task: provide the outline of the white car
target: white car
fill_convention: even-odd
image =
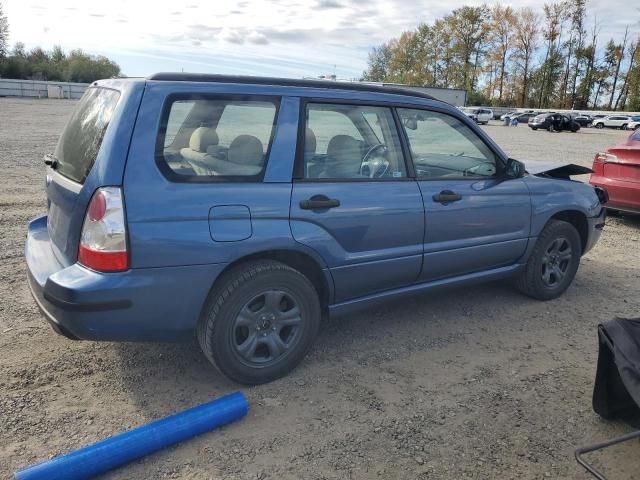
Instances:
[[[593,121],[593,127],[601,129],[606,127],[607,128],[613,128],[626,129],[631,122],[633,122],[633,118],[631,116],[623,115],[610,115],[603,118],[599,118]]]
[[[500,120],[504,121],[506,117],[511,117],[515,115],[518,115],[519,112],[515,111],[511,111],[506,113],[500,116]]]
[[[488,124],[489,120],[493,119],[493,114],[492,110],[484,108],[465,108],[461,110],[465,113],[465,114],[476,122],[480,124]]]
[[[640,129],[640,117],[636,116],[633,116],[631,122],[627,124],[627,129],[630,130],[637,130],[639,127]]]

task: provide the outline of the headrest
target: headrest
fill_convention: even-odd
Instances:
[[[247,165],[261,166],[263,161],[263,147],[261,142],[257,137],[250,135],[240,135],[234,139],[229,147],[227,156],[227,160],[236,164]]]
[[[213,128],[207,127],[200,127],[195,129],[190,138],[189,144],[189,148],[197,152],[206,152],[207,148],[212,145],[217,145],[219,140],[216,132]]]
[[[351,159],[356,156],[359,156],[360,152],[360,142],[354,138],[348,135],[335,135],[330,141],[327,147],[327,155],[334,160]]]
[[[307,154],[315,154],[316,150],[316,137],[314,133],[311,129],[307,127],[305,132],[304,153]]]

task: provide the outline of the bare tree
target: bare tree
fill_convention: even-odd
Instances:
[[[521,106],[526,106],[529,92],[529,83],[531,74],[533,57],[538,47],[539,33],[538,23],[540,17],[532,9],[527,7],[519,11],[515,25],[515,52],[514,57],[519,68],[522,72],[520,103]]]
[[[517,20],[514,10],[509,6],[503,7],[499,4],[496,4],[491,11],[491,19],[489,27],[490,35],[489,39],[493,49],[493,55],[497,60],[499,66],[498,89],[498,97],[499,101],[503,101],[504,84],[507,71],[507,63],[512,51],[514,40],[514,30]]]
[[[616,88],[619,77],[622,62],[623,62],[628,36],[629,27],[628,26],[625,28],[625,32],[623,42],[619,48],[616,53],[616,57],[615,72],[613,76],[613,80],[610,97],[608,104],[608,109],[611,110],[613,105],[614,95],[615,97]]]
[[[0,3],[0,58],[6,57],[8,50],[9,26],[7,17],[4,15],[2,3]]]

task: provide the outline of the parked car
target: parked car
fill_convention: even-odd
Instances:
[[[590,184],[604,188],[608,191],[609,198],[606,207],[610,209],[628,212],[640,213],[640,129],[638,129],[624,142],[608,149],[604,152],[596,154],[592,168],[593,172],[590,178]]]
[[[343,314],[391,298],[480,281],[511,277],[520,291],[541,301],[559,297],[571,284],[582,256],[599,240],[606,214],[592,185],[563,180],[571,173],[560,162],[526,173],[524,164],[508,157],[473,121],[454,107],[419,92],[390,87],[319,81],[170,73],[141,78],[102,80],[91,84],[70,119],[53,154],[46,156],[48,213],[29,222],[25,253],[30,287],[36,301],[55,331],[74,339],[121,341],[173,340],[195,335],[207,359],[228,377],[246,384],[264,383],[284,375],[298,364],[312,345],[323,315]]]
[[[557,131],[567,131],[576,132],[580,129],[580,125],[569,115],[556,113],[546,113],[544,114],[540,114],[529,120],[528,126],[533,130],[544,129],[550,131],[552,130]]]
[[[627,129],[630,130],[635,130],[639,128],[640,126],[640,116],[632,116],[631,119],[632,121],[627,125]]]
[[[576,115],[571,115],[572,119],[582,127],[586,127],[590,126],[593,120],[594,119],[590,116],[586,114],[574,114]]]
[[[487,124],[493,117],[493,113],[491,110],[484,108],[474,108],[465,108],[462,110],[466,115],[477,123],[482,124]]]
[[[518,121],[518,123],[522,123],[527,124],[531,118],[533,118],[538,115],[537,114],[533,112],[528,112],[524,113],[519,113],[510,117],[511,121],[515,120],[514,119]]]
[[[505,120],[505,118],[509,117],[509,118],[514,115],[518,114],[518,112],[516,111],[510,111],[500,116],[500,120]]]
[[[599,118],[593,121],[593,127],[600,129],[605,128],[611,128],[626,129],[629,123],[631,123],[633,120],[631,116],[623,115],[610,115],[603,118]]]

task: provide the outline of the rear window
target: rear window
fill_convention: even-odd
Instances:
[[[85,93],[76,108],[63,133],[58,142],[54,155],[57,162],[57,171],[66,177],[79,183],[83,183],[91,169],[99,151],[104,135],[120,96],[119,91],[103,88],[90,88]]]
[[[90,88],[83,95],[61,136],[55,151],[54,156],[58,163],[56,170],[66,177],[79,183],[84,183],[98,155],[103,138],[120,97],[120,92],[105,88]]]

